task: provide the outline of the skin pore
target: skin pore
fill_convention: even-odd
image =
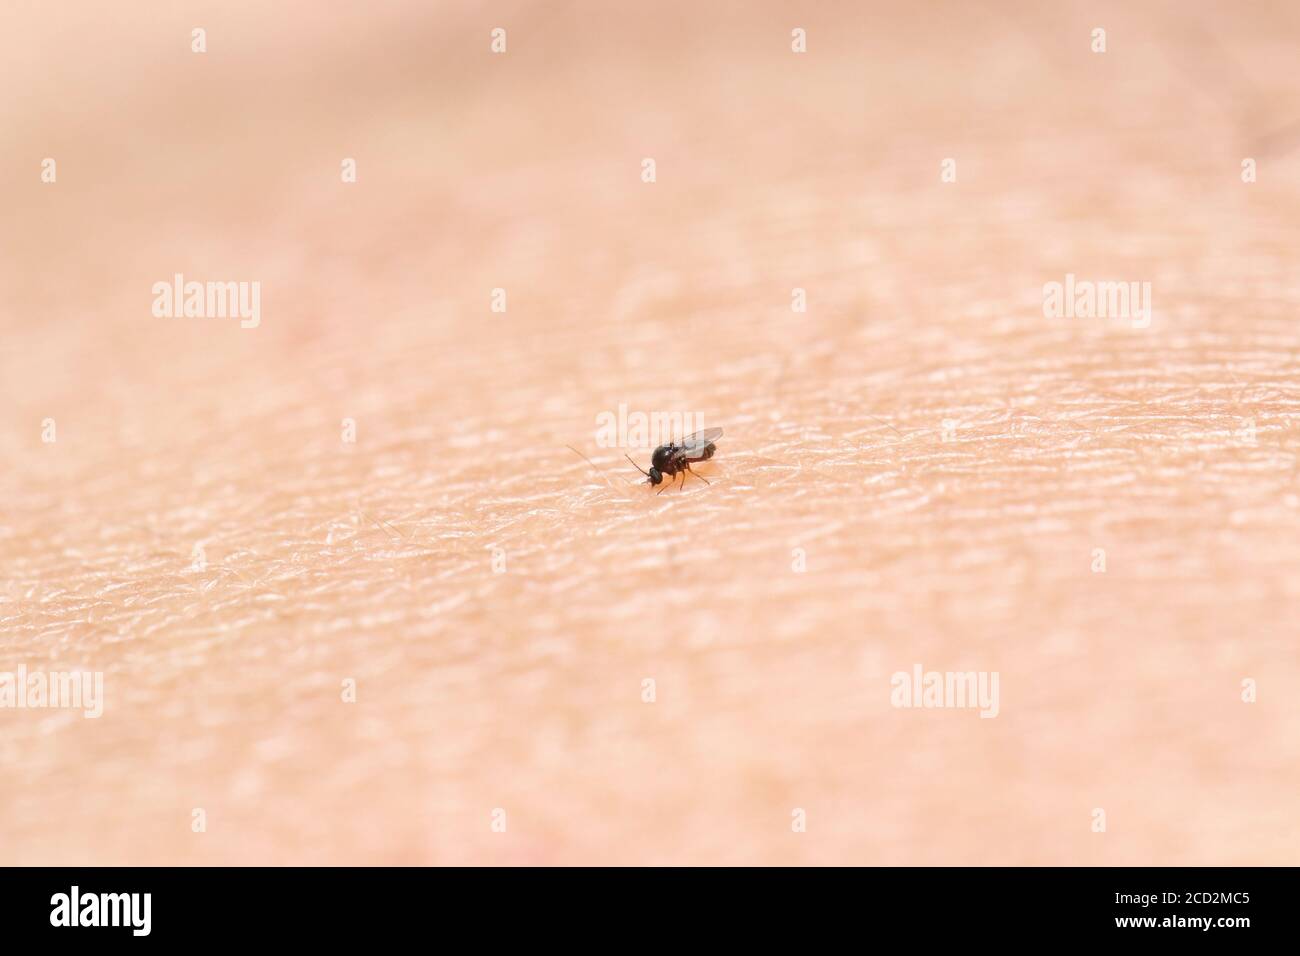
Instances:
[[[1290,4],[1051,5],[550,5],[497,9],[410,3],[323,12],[320,5],[16,8],[1,38],[10,90],[5,123],[0,446],[0,671],[101,673],[102,711],[0,708],[0,862],[7,864],[463,863],[1284,864],[1297,857],[1300,532],[1297,240],[1300,158],[1284,135],[1300,114],[1293,59],[1300,17]],[[653,446],[597,443],[597,422],[620,408],[698,416],[726,432],[700,476],[658,495],[623,457],[647,464]],[[895,675],[934,672],[997,676],[997,713],[897,705]],[[258,320],[154,312],[155,286],[176,277],[258,290]],[[1044,311],[1046,285],[1149,282],[1148,317]]]

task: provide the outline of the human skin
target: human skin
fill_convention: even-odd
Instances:
[[[1300,12],[1289,4],[747,4],[436,4],[10,5],[0,42],[4,89],[0,452],[0,669],[102,671],[104,714],[0,709],[0,864],[1296,864],[1300,765],[1298,359],[1300,176],[1294,67]],[[595,424],[622,403],[631,410],[695,413],[726,431],[703,477],[660,494],[636,481],[650,448],[600,447]],[[998,673],[999,714],[892,707],[891,675],[914,667]],[[154,317],[152,285],[173,277],[261,282],[261,321]],[[1152,321],[1046,317],[1043,287],[1066,277],[1151,282]],[[191,53],[191,28],[206,28],[208,52]],[[508,30],[507,53],[489,52],[496,26]],[[57,183],[40,182],[44,157],[57,159]]]

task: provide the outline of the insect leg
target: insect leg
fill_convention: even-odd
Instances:
[[[694,476],[705,482],[707,486],[712,483],[709,482],[697,473],[694,472],[690,467],[688,462],[685,469],[688,471]]]

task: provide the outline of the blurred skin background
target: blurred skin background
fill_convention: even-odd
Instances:
[[[1300,9],[1288,3],[380,3],[7,3],[1,16],[0,287],[0,669],[103,671],[105,713],[0,709],[0,861],[7,864],[290,863],[1294,864],[1300,765],[1298,370],[1300,95],[1293,82]],[[616,448],[597,447],[596,421],[619,407],[696,414],[727,431],[701,482],[654,496]],[[892,708],[890,675],[916,666],[1000,674],[1000,714]],[[1044,317],[1043,286],[1066,278],[1151,282],[1152,322]],[[187,279],[261,282],[261,322],[153,316],[153,284]]]

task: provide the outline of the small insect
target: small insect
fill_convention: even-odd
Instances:
[[[685,437],[677,442],[658,447],[653,453],[651,466],[648,471],[643,470],[628,456],[628,460],[647,477],[647,482],[658,486],[666,477],[671,478],[680,472],[683,486],[688,472],[708,484],[709,482],[690,468],[691,463],[709,460],[716,451],[715,443],[723,434],[722,428],[710,428]],[[657,492],[662,494],[666,487]]]

